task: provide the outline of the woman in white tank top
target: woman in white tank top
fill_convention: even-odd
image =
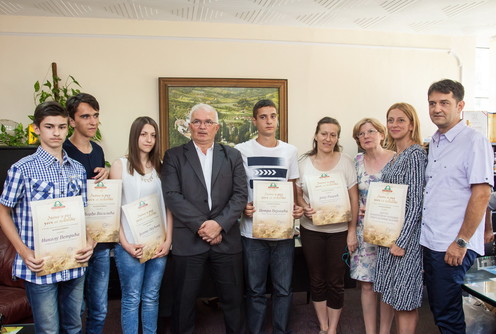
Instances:
[[[121,325],[123,334],[137,334],[139,323],[139,310],[141,305],[142,334],[156,333],[157,327],[159,292],[168,254],[171,246],[172,228],[172,214],[166,209],[164,204],[159,173],[161,167],[158,126],[154,120],[148,117],[139,117],[133,123],[130,130],[128,155],[115,161],[110,170],[110,179],[122,179],[122,206],[147,196],[155,194],[159,197],[166,237],[164,241],[158,246],[152,259],[140,264],[140,260],[143,256],[143,249],[144,245],[136,243],[125,215],[121,213],[120,243],[115,247],[115,257],[121,285],[122,296],[121,303]]]

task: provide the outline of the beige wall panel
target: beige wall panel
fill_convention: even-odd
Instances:
[[[473,53],[471,41],[440,37],[376,33],[366,34],[320,30],[233,25],[142,22],[113,20],[82,20],[83,26],[74,24],[77,19],[35,18],[8,18],[0,28],[0,102],[0,117],[27,123],[27,115],[33,112],[33,82],[49,77],[51,62],[57,62],[61,78],[71,74],[81,83],[84,91],[94,94],[101,104],[101,128],[104,135],[103,144],[108,161],[112,161],[125,153],[130,124],[137,116],[148,115],[158,120],[158,77],[288,78],[289,94],[289,141],[303,153],[310,148],[316,122],[325,115],[337,118],[342,124],[341,144],[349,155],[356,153],[356,145],[351,136],[352,126],[363,117],[375,117],[384,122],[386,110],[392,103],[402,101],[411,103],[417,110],[421,119],[423,136],[427,137],[434,131],[427,114],[426,91],[430,83],[445,77],[456,79],[473,67]],[[453,48],[464,55],[462,60],[447,52]],[[466,65],[460,70],[459,61]]]

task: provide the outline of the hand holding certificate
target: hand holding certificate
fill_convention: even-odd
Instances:
[[[143,263],[155,256],[157,250],[166,238],[166,234],[164,222],[165,218],[163,214],[159,196],[155,194],[147,196],[135,201],[122,206],[122,208],[129,224],[135,242],[144,245],[143,251],[143,255],[140,259],[140,263]]]
[[[88,180],[87,186],[88,192],[88,204],[85,209],[87,230],[94,241],[98,242],[119,242],[120,214],[122,180],[106,180],[96,183],[92,180]]]
[[[342,173],[322,173],[318,176],[310,175],[305,175],[309,196],[310,204],[316,213],[312,215],[312,220],[314,225],[324,225],[349,222],[352,218],[350,201],[348,191],[344,177]]]
[[[408,185],[400,184],[390,184],[379,182],[371,182],[369,186],[366,205],[367,205],[364,220],[364,241],[369,243],[387,247],[391,247],[398,237],[404,224],[407,192]]]
[[[68,197],[35,201],[31,201],[31,209],[33,217],[34,249],[36,259],[43,258],[44,262],[43,269],[36,276],[42,276],[68,269],[87,266],[87,263],[80,263],[76,261],[76,252],[86,247],[86,231],[84,209],[83,201],[81,196],[75,196],[73,197]]]
[[[293,237],[294,230],[293,225],[293,217],[292,215],[294,203],[293,194],[293,182],[265,181],[254,181],[253,186],[253,194],[255,211],[253,215],[253,228],[252,233],[254,238],[269,239],[289,239]]]

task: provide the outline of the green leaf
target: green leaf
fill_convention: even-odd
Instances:
[[[80,87],[82,86],[79,84],[79,83],[73,76],[69,75],[69,76],[72,80],[73,83]]]
[[[34,87],[34,92],[33,96],[35,105],[43,103],[47,101],[56,101],[65,107],[69,97],[79,94],[81,91],[80,89],[71,87],[71,85],[78,87],[81,87],[80,83],[70,74],[65,80],[63,85],[59,83],[63,80],[58,76],[52,76],[50,80],[46,80],[41,86],[39,81],[35,82]],[[23,134],[18,133],[20,137],[25,136],[25,141],[27,144],[29,131],[26,129]],[[94,140],[101,141],[102,136],[99,129],[95,135]],[[34,121],[34,115],[29,115],[29,120]],[[73,129],[69,126],[69,137],[72,133]],[[4,142],[3,137],[0,137],[0,142]],[[1,132],[0,136],[2,136]]]
[[[41,93],[39,97],[39,102],[40,104],[45,102],[45,101],[51,97],[52,97],[52,94],[45,91],[41,91]]]
[[[102,135],[99,128],[98,127],[94,137],[93,138],[95,141],[100,142],[102,139]]]

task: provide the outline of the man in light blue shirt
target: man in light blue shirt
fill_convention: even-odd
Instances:
[[[484,255],[484,218],[493,183],[493,150],[486,137],[473,129],[466,126],[460,118],[464,105],[464,88],[460,83],[450,80],[442,80],[431,85],[428,92],[429,112],[431,120],[438,128],[429,145],[428,164],[426,170],[426,183],[424,195],[422,226],[420,243],[424,248],[424,260],[425,282],[428,292],[430,307],[437,325],[442,333],[465,333],[465,325],[462,304],[462,286],[466,271],[471,267],[477,254]]]

